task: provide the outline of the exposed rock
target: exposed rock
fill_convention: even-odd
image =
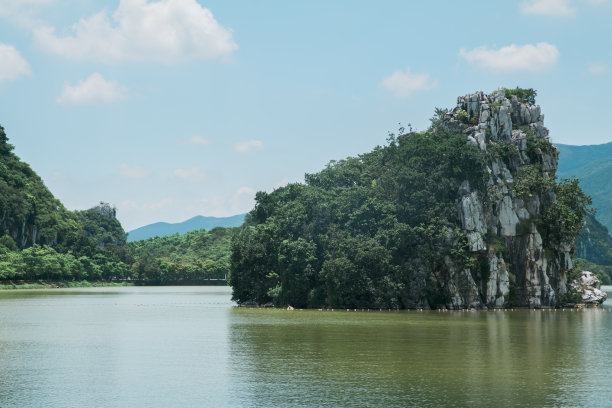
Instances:
[[[494,307],[502,307],[507,301],[509,294],[509,286],[510,284],[507,270],[503,260],[498,258],[496,255],[492,254],[489,259],[489,266],[490,274],[486,290],[487,296],[486,301],[487,305]]]
[[[501,232],[501,236],[516,236],[516,227],[519,221],[517,216],[513,209],[513,204],[512,200],[510,196],[506,195],[503,198],[500,204],[498,219],[499,225]]]
[[[607,294],[600,289],[600,281],[591,271],[583,271],[578,281],[574,280],[571,285],[574,290],[581,294],[582,302],[588,305],[598,305],[603,303],[607,298]]]
[[[530,191],[529,196],[517,196],[513,187],[523,166],[539,163],[542,167],[542,177],[554,177],[557,167],[557,152],[544,152],[536,148],[528,151],[528,133],[536,139],[548,137],[548,131],[543,124],[544,117],[539,106],[531,106],[520,102],[515,96],[508,100],[503,89],[488,95],[478,91],[458,98],[456,108],[443,117],[443,126],[452,131],[464,134],[468,143],[479,147],[487,161],[489,177],[485,191],[473,188],[466,180],[458,189],[457,207],[462,229],[470,251],[479,259],[481,270],[488,270],[487,279],[481,281],[452,259],[445,259],[444,268],[449,275],[441,276],[439,272],[423,270],[426,278],[421,277],[422,282],[433,279],[448,291],[447,308],[502,307],[512,304],[517,306],[544,307],[556,306],[567,290],[566,283],[567,271],[572,268],[573,243],[545,244],[537,228],[537,222],[544,212],[556,200],[554,193]],[[507,157],[486,154],[494,143],[509,143],[516,148],[516,154]],[[491,247],[490,236],[496,240],[495,246]]]
[[[90,209],[96,212],[97,212],[102,216],[108,218],[116,218],[116,208],[108,203],[102,202],[100,202],[99,205],[93,207]]]

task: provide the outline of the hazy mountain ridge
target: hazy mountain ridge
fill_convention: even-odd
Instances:
[[[159,236],[160,237],[175,234],[175,233],[182,234],[195,230],[203,229],[210,230],[217,227],[236,227],[242,225],[246,214],[240,214],[228,217],[216,217],[196,216],[185,221],[177,223],[158,222],[141,227],[128,232],[127,241],[131,242]]]

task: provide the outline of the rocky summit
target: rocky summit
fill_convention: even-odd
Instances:
[[[567,291],[566,274],[572,267],[573,239],[545,243],[539,231],[543,210],[556,201],[554,191],[532,189],[522,194],[517,188],[517,181],[523,176],[522,170],[534,164],[544,179],[554,179],[557,168],[557,152],[551,144],[549,149],[528,146],[528,139],[548,139],[549,130],[544,126],[544,116],[538,107],[522,102],[515,96],[508,97],[503,89],[488,95],[478,92],[459,97],[456,108],[444,115],[442,125],[454,131],[465,134],[467,142],[478,146],[486,157],[488,177],[485,191],[478,191],[466,180],[458,190],[458,208],[463,229],[468,238],[470,251],[485,256],[488,261],[488,280],[478,285],[469,270],[454,266],[450,261],[448,267],[452,271],[450,283],[452,308],[481,307],[502,307],[508,304],[511,297],[516,306],[541,307],[555,306]],[[510,154],[490,154],[492,150],[500,150],[499,146],[509,147]]]

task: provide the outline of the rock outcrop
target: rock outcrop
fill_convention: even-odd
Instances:
[[[591,271],[583,271],[579,279],[572,282],[571,285],[574,290],[581,295],[582,302],[587,305],[601,305],[607,298],[607,294],[600,289],[600,281]]]
[[[478,147],[486,159],[488,175],[485,188],[477,188],[466,181],[458,188],[457,209],[470,250],[480,263],[481,277],[480,282],[472,278],[474,268],[461,271],[458,265],[447,265],[452,277],[445,285],[449,292],[446,307],[453,308],[518,306],[535,307],[555,307],[567,291],[566,282],[567,271],[572,268],[573,242],[544,243],[538,223],[544,213],[557,199],[551,190],[538,191],[531,187],[523,191],[517,189],[523,170],[528,166],[545,180],[554,179],[557,166],[557,151],[548,143],[549,149],[542,149],[543,143],[536,143],[543,138],[547,142],[549,133],[539,106],[531,106],[518,100],[516,96],[506,97],[504,90],[499,90],[490,95],[478,92],[458,98],[456,109],[444,114],[439,126],[464,134],[467,142]]]

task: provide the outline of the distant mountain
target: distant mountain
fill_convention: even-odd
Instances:
[[[129,232],[127,238],[128,242],[132,242],[157,236],[161,237],[177,233],[184,234],[190,231],[202,229],[210,230],[216,227],[236,227],[243,224],[246,214],[239,214],[229,217],[213,217],[197,216],[180,223],[170,223],[160,222],[144,226],[136,229]]]
[[[584,220],[584,224],[579,237],[576,242],[576,257],[585,259],[596,264],[603,265],[612,266],[612,237],[610,236],[607,228],[596,220],[592,215],[588,214]]]
[[[578,146],[558,144],[556,146],[560,153],[557,175],[560,177],[568,177],[574,175],[580,179],[580,184],[584,192],[592,196],[593,201],[593,205],[597,210],[596,218],[610,230],[612,230],[612,142],[607,144],[596,145]]]

